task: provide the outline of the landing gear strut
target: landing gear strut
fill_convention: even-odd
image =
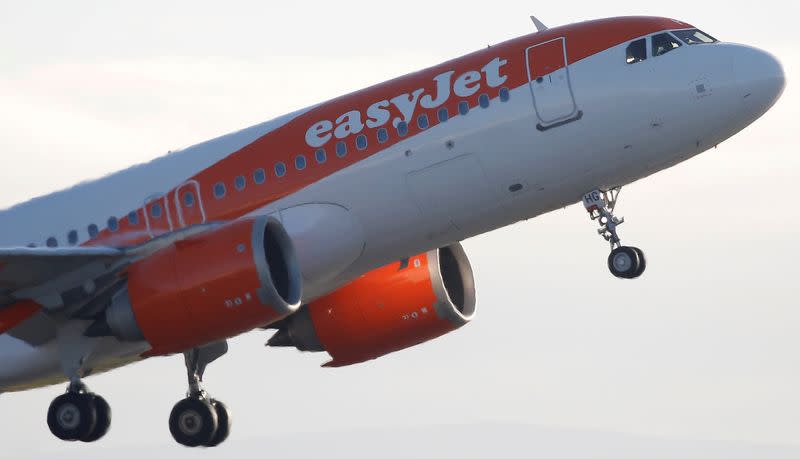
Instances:
[[[221,342],[201,348],[193,349],[184,353],[189,387],[186,398],[178,402],[172,410],[169,420],[169,428],[174,439],[180,444],[190,447],[214,447],[226,440],[230,432],[231,422],[231,416],[229,411],[223,403],[211,398],[202,387],[202,379],[206,366],[227,352],[227,343]]]
[[[86,387],[79,379],[69,385],[68,392],[54,399],[49,408],[47,418],[48,425],[52,433],[60,439],[68,441],[94,442],[100,439],[108,432],[111,422],[111,410],[109,405],[102,397],[88,391]]]
[[[619,278],[631,279],[639,277],[646,270],[646,261],[643,251],[635,247],[623,246],[617,232],[617,227],[624,222],[624,218],[617,218],[614,214],[614,210],[621,188],[617,187],[607,191],[595,190],[583,195],[583,203],[592,220],[597,220],[600,226],[598,233],[611,245],[611,252],[608,258],[608,267],[612,274]]]

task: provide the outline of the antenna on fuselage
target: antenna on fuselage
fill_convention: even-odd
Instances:
[[[545,25],[534,16],[530,16],[530,18],[534,24],[538,32],[540,32],[548,29],[549,28]]]

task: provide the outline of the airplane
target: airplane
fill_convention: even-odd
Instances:
[[[358,364],[442,336],[472,321],[476,309],[475,282],[469,260],[458,241],[580,202],[610,247],[607,267],[620,279],[637,279],[647,267],[644,251],[621,243],[615,209],[621,187],[672,166],[720,144],[762,116],[781,97],[786,79],[781,64],[772,54],[749,46],[722,42],[686,22],[660,17],[618,17],[549,28],[534,18],[536,32],[181,150],[138,166],[0,211],[0,392],[8,393],[65,382],[68,389],[50,404],[46,418],[52,434],[63,440],[93,442],[107,434],[112,414],[107,402],[84,385],[87,377],[151,357],[184,354],[188,383],[187,395],[174,406],[168,424],[176,442],[191,447],[219,446],[230,434],[230,410],[202,388],[204,369],[227,352],[227,339],[254,330],[275,330],[267,345],[330,354],[329,368]]]

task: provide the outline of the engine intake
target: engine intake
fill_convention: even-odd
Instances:
[[[298,312],[281,322],[277,331],[267,344],[276,347],[294,347],[302,351],[317,352],[326,351],[334,358],[324,366],[338,367],[363,362],[439,337],[468,323],[474,316],[476,303],[474,278],[467,256],[459,243],[376,269],[340,289],[305,306]]]

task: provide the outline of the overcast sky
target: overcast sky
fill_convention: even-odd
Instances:
[[[1,0],[0,17],[0,208],[50,192],[389,78],[532,31],[531,13],[550,26],[615,15],[645,14],[668,16],[688,21],[720,39],[759,46],[780,56],[789,78],[786,91],[776,107],[753,126],[704,155],[624,189],[618,211],[627,218],[620,231],[624,240],[647,251],[649,267],[642,279],[630,282],[612,279],[605,265],[607,248],[581,207],[575,206],[464,242],[476,275],[479,313],[472,324],[439,340],[353,368],[319,369],[325,357],[262,347],[269,334],[258,332],[233,340],[230,353],[207,371],[207,388],[234,410],[235,425],[229,448],[263,445],[258,454],[269,455],[269,438],[299,438],[313,432],[349,431],[356,442],[362,429],[399,430],[397,441],[413,447],[418,436],[403,434],[419,426],[496,422],[580,431],[619,432],[673,441],[726,440],[800,447],[800,308],[797,260],[800,256],[798,197],[800,158],[796,146],[799,94],[792,77],[800,64],[796,3],[772,1],[558,2],[505,1],[486,4],[408,0],[404,2],[202,2],[13,2]],[[134,443],[176,449],[166,427],[169,411],[186,390],[181,357],[155,359],[87,380],[91,388],[106,397],[115,409],[112,431],[99,445],[62,445],[51,437],[44,422],[47,406],[63,387],[0,396],[0,440],[3,456],[49,455],[48,451],[81,450],[90,459]],[[320,452],[324,445],[296,440],[296,452]]]

